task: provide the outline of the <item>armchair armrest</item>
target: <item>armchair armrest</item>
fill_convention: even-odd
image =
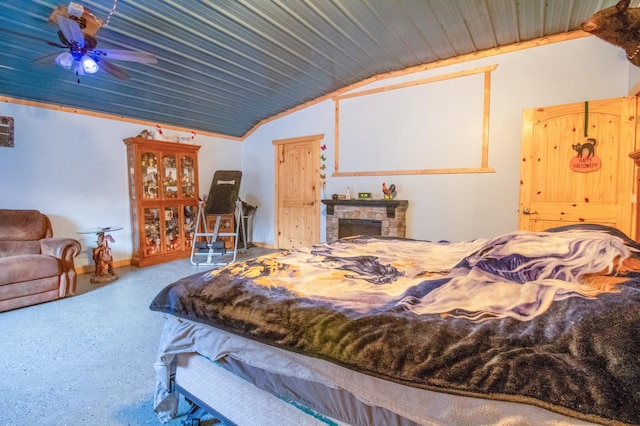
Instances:
[[[77,240],[70,238],[58,238],[54,237],[52,238],[44,238],[39,240],[41,249],[41,253],[47,255],[55,257],[69,263],[70,261],[73,266],[73,258],[79,254],[81,250],[81,245]]]
[[[59,292],[59,296],[62,297],[75,294],[76,280],[76,274],[74,264],[74,258],[81,252],[81,246],[78,240],[70,238],[54,238],[44,238],[39,240],[42,254],[52,256],[60,259],[61,273],[61,280]]]

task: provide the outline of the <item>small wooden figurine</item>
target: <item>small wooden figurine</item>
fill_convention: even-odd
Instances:
[[[113,258],[109,242],[113,243],[115,241],[112,236],[105,233],[111,228],[104,228],[96,230],[97,239],[97,247],[92,249],[92,256],[95,263],[95,271],[94,276],[89,280],[94,283],[101,283],[110,282],[118,278],[114,271],[113,264]]]

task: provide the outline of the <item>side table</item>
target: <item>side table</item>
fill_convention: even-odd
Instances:
[[[76,231],[80,234],[96,234],[97,238],[96,247],[92,249],[92,256],[95,263],[95,272],[90,281],[93,283],[106,283],[118,279],[118,275],[113,271],[113,259],[109,242],[116,242],[108,232],[115,232],[124,228],[116,226],[112,226],[110,227],[100,227],[83,231]]]

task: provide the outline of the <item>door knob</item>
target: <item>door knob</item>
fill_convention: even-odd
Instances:
[[[522,212],[526,215],[538,214],[538,212],[534,210],[530,210],[529,208],[524,208]]]

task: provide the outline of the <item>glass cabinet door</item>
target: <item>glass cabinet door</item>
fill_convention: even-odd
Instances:
[[[169,206],[164,208],[165,232],[165,245],[167,253],[182,249],[180,234],[180,224],[179,207],[175,206]]]
[[[183,198],[195,198],[197,197],[195,185],[195,165],[194,158],[187,155],[182,155],[180,162],[180,181],[181,193]]]
[[[144,228],[145,238],[142,245],[145,256],[157,254],[161,253],[160,208],[144,208]]]
[[[142,198],[147,199],[152,199],[159,198],[158,187],[158,162],[156,154],[153,152],[142,152],[140,156],[140,162],[142,185]]]
[[[191,250],[196,230],[197,208],[195,205],[185,205],[183,209],[183,218],[184,222],[183,225],[185,244],[185,248]]]
[[[178,197],[178,189],[177,182],[178,182],[176,162],[176,158],[174,154],[164,154],[162,158],[163,172],[163,197],[166,199],[172,199]]]

